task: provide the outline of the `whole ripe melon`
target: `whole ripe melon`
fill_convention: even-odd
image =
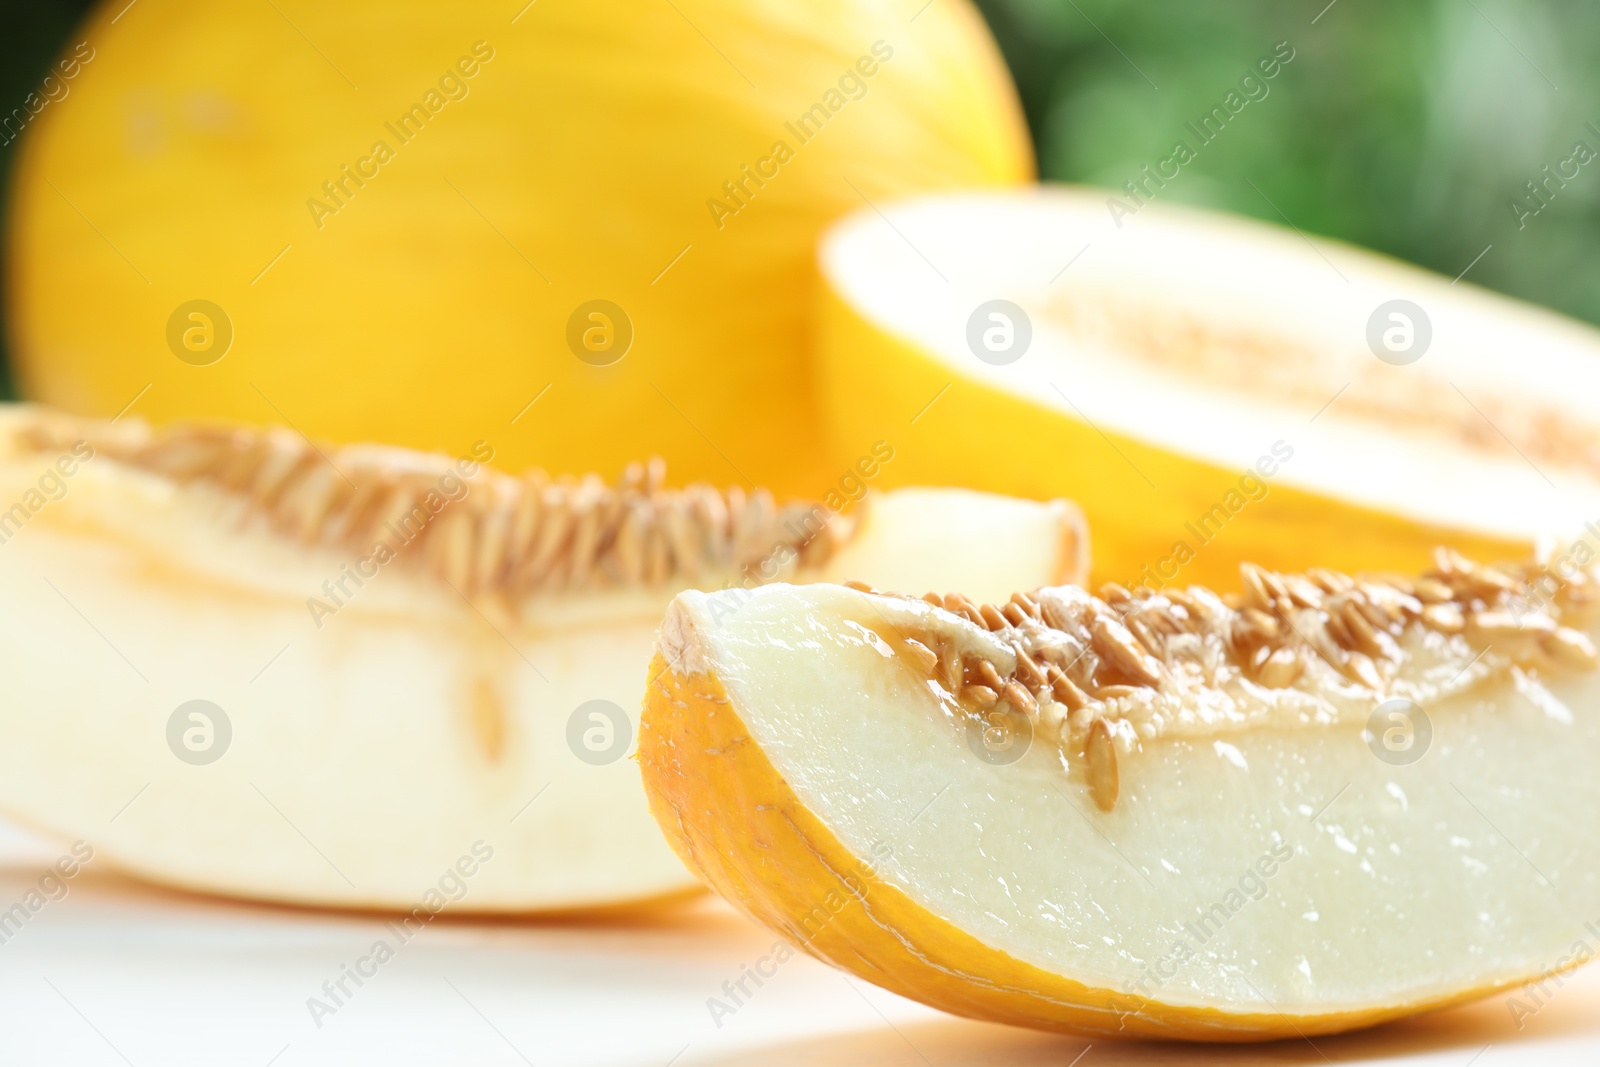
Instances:
[[[882,0],[628,0],[603,4],[356,1],[332,5],[150,1],[103,5],[84,28],[69,89],[29,123],[13,186],[8,321],[23,393],[78,413],[111,416],[140,396],[136,412],[157,423],[193,416],[291,424],[314,438],[378,441],[457,453],[488,438],[505,466],[616,474],[638,454],[661,454],[679,478],[748,479],[785,494],[823,488],[806,365],[815,240],[824,224],[851,209],[922,191],[1023,182],[1032,176],[1032,151],[1011,84],[981,18],[962,0],[925,7]]]

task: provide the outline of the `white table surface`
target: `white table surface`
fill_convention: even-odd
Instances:
[[[1600,1063],[1600,968],[1581,970],[1518,1030],[1504,996],[1355,1035],[1254,1046],[1207,1047],[1051,1036],[945,1016],[797,955],[719,1027],[706,1006],[724,982],[770,951],[774,939],[713,898],[605,922],[487,921],[440,916],[317,1027],[305,1003],[384,932],[381,917],[258,906],[178,893],[135,882],[92,864],[0,947],[0,1064],[9,1065],[229,1065],[289,1067],[312,1064],[642,1065],[656,1067],[726,1064],[928,1067],[1149,1064],[1391,1064],[1487,1067]],[[0,911],[22,898],[63,846],[0,823]]]

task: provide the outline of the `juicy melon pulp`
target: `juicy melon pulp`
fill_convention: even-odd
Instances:
[[[654,812],[677,850],[731,901],[812,954],[897,992],[960,1014],[1044,1028],[1213,1040],[1262,1039],[1347,1029],[1459,1001],[1576,965],[1594,954],[1600,835],[1590,814],[1600,800],[1600,676],[1595,673],[1593,579],[1572,587],[1557,620],[1514,599],[1505,575],[1446,555],[1436,576],[1413,584],[1393,578],[1352,586],[1324,571],[1325,584],[1250,569],[1245,594],[1227,601],[1201,590],[1097,600],[1076,589],[1047,589],[980,613],[961,598],[932,603],[829,586],[769,586],[741,604],[721,594],[683,593],[664,622],[639,754]],[[1349,611],[1389,620],[1361,629]]]
[[[1082,503],[1099,542],[1096,578],[1132,584],[1226,584],[1243,560],[1289,569],[1310,560],[1344,570],[1419,570],[1435,544],[1450,543],[1482,559],[1524,555],[1544,533],[1567,538],[1600,515],[1600,422],[1589,399],[1600,394],[1600,334],[1586,325],[1349,247],[1275,226],[1155,203],[1113,222],[1104,191],[1047,189],[933,196],[883,208],[888,221],[864,211],[836,225],[824,239],[819,371],[824,410],[836,442],[856,441],[885,407],[917,412],[939,395],[904,437],[893,479],[945,481],[1025,496],[1066,495]],[[1014,363],[982,362],[969,343],[969,320],[980,305],[996,298],[1019,305],[1032,325],[1032,342]],[[1379,310],[1394,300],[1410,301],[1428,320],[1409,314],[1412,349],[1406,352],[1407,326]],[[1419,357],[1395,366],[1375,354],[1372,337],[1389,358]]]
[[[813,505],[776,505],[765,491],[662,488],[659,469],[634,469],[623,484],[508,476],[474,464],[384,447],[318,448],[288,431],[172,430],[94,423],[16,406],[0,412],[0,500],[17,505],[0,512],[0,650],[11,693],[2,711],[8,743],[0,747],[0,810],[49,830],[89,840],[108,861],[153,880],[213,892],[301,903],[409,909],[478,841],[493,850],[452,910],[501,911],[592,907],[687,891],[698,884],[664,844],[648,814],[630,747],[653,634],[670,597],[687,586],[742,587],[767,577],[925,581],[952,568],[996,596],[1009,583],[1081,576],[1082,522],[1069,505],[1006,500],[968,491],[896,490],[822,522]],[[189,700],[211,701],[229,721],[232,736],[214,763],[187,763],[169,733],[171,716]],[[608,727],[578,709],[605,700],[623,718]],[[981,543],[1004,545],[999,557],[970,550]],[[379,540],[396,554],[372,563]]]

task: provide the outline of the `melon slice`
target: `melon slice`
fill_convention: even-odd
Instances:
[[[1530,552],[1540,534],[1569,535],[1600,512],[1600,332],[1565,318],[1445,278],[1284,227],[1154,203],[1114,210],[1106,190],[1046,189],[929,197],[856,214],[831,230],[822,247],[820,391],[835,440],[853,442],[891,410],[920,415],[902,438],[890,480],[937,481],[1032,497],[1067,496],[1081,503],[1097,538],[1096,578],[1128,584],[1224,584],[1245,560],[1289,570],[1311,561],[1337,569],[1418,571],[1441,542],[1480,558],[1514,558]],[[1017,305],[1010,328],[981,309],[996,299]]]
[[[910,598],[830,585],[765,587],[741,602],[722,593],[682,593],[665,618],[641,730],[640,759],[654,812],[678,852],[732,902],[807,952],[891,990],[958,1014],[1041,1028],[1206,1040],[1266,1039],[1344,1030],[1460,1001],[1575,966],[1600,946],[1600,775],[1600,684],[1595,651],[1599,582],[1573,565],[1559,581],[1536,567],[1485,568],[1447,552],[1420,580],[1244,570],[1244,593],[1223,598],[1197,586],[1165,593],[1050,587],[981,608],[965,596]]]
[[[0,413],[0,661],[10,690],[0,710],[0,811],[94,845],[98,856],[148,878],[199,890],[302,903],[410,909],[459,863],[474,870],[450,908],[483,911],[576,908],[639,900],[696,887],[651,820],[631,752],[654,631],[672,596],[688,587],[744,589],[771,578],[921,582],[950,569],[988,591],[1082,574],[1087,543],[1075,508],[960,491],[897,490],[834,514],[828,504],[776,506],[765,490],[663,489],[659,465],[636,466],[622,484],[493,472],[488,445],[463,461],[380,447],[321,448],[288,431],[147,428],[80,421],[40,409],[10,408]]]

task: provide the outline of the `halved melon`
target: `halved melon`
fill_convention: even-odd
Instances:
[[[1600,512],[1600,332],[1571,320],[1350,247],[1262,223],[1071,188],[931,197],[854,215],[831,230],[822,247],[820,395],[835,441],[853,442],[891,410],[916,419],[901,438],[892,480],[945,482],[1030,497],[1069,496],[1082,504],[1097,538],[1096,577],[1128,584],[1224,584],[1243,560],[1291,570],[1313,560],[1335,569],[1418,571],[1440,542],[1482,558],[1513,558],[1529,551],[1540,533],[1569,536]],[[1024,324],[991,318],[993,300],[1012,301],[1032,325],[1025,347]]]
[[[640,759],[653,810],[674,847],[727,898],[805,951],[887,988],[957,1014],[1050,1029],[1215,1040],[1269,1039],[1348,1029],[1462,1000],[1578,965],[1600,947],[1600,774],[1600,677],[1594,669],[1598,582],[1574,566],[1557,582],[1536,567],[1484,568],[1448,553],[1420,580],[1245,570],[1244,594],[1222,598],[1198,586],[1163,594],[1053,587],[980,608],[963,596],[915,599],[829,585],[765,587],[744,601],[721,593],[682,593],[665,619],[641,728]]]
[[[1082,575],[1085,533],[1075,509],[959,491],[897,490],[837,515],[826,503],[777,506],[765,490],[663,489],[659,465],[636,466],[621,485],[491,471],[487,444],[463,461],[380,447],[321,448],[288,431],[176,429],[84,422],[36,408],[0,411],[0,662],[9,689],[0,711],[0,810],[91,843],[106,859],[151,879],[209,891],[293,902],[411,908],[460,862],[474,870],[454,908],[483,911],[586,907],[668,894],[697,885],[658,835],[629,758],[654,630],[673,594],[687,587],[731,587],[730,596],[771,578],[921,581],[951,569],[995,595],[1008,584]],[[480,870],[474,845],[494,852]]]

